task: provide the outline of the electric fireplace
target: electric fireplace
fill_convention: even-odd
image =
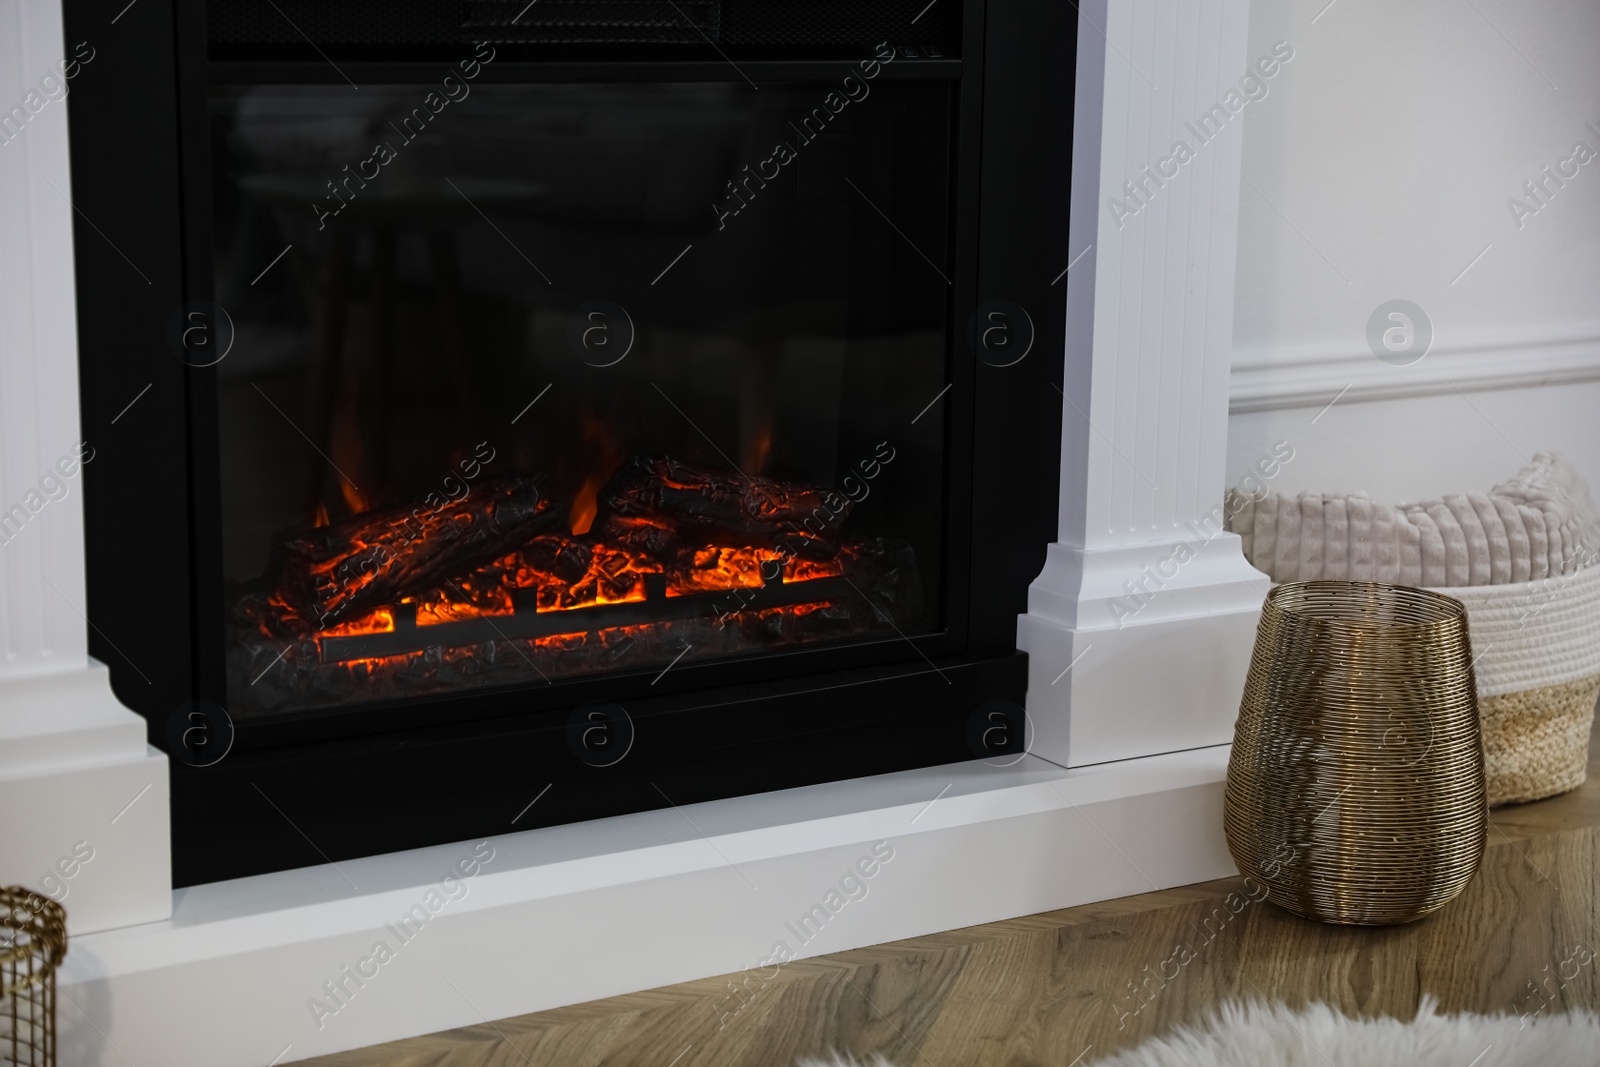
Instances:
[[[1014,623],[1055,531],[1064,288],[1051,253],[1065,245],[1072,70],[1033,41],[1040,18],[1071,26],[1041,4],[708,0],[474,0],[373,5],[170,0],[163,29],[86,65],[70,96],[75,205],[86,219],[117,220],[115,237],[84,225],[76,233],[84,424],[97,458],[84,472],[92,649],[172,759],[175,882],[182,885],[491,833],[1024,750],[1026,670]],[[68,40],[92,36],[88,15],[68,6]]]

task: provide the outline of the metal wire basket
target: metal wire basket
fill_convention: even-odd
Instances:
[[[0,1064],[22,1067],[54,1067],[56,1060],[56,995],[55,972],[67,949],[66,913],[59,904],[22,887],[0,887]]]
[[[1337,923],[1378,925],[1411,921],[1442,907],[1462,891],[1477,871],[1486,841],[1488,809],[1482,744],[1466,612],[1457,600],[1420,589],[1364,582],[1314,581],[1278,585],[1265,601],[1232,748],[1225,794],[1225,830],[1231,852],[1242,873],[1264,885],[1268,899],[1297,915]]]

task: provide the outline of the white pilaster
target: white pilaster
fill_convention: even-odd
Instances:
[[[0,177],[0,424],[0,811],[0,883],[27,885],[64,902],[72,935],[171,915],[167,770],[165,756],[145,743],[145,721],[115,701],[105,668],[87,657],[75,309],[69,164],[60,0],[18,0],[0,7]]]
[[[1248,0],[1085,0],[1080,9],[1069,253],[1089,252],[1069,271],[1059,543],[1051,546],[1044,570],[1030,588],[1028,613],[1019,620],[1019,645],[1030,653],[1029,707],[1038,755],[1072,767],[1229,741],[1267,579],[1244,561],[1236,536],[1221,532],[1243,115],[1226,108],[1226,95],[1249,70],[1246,49]],[[1191,128],[1216,103],[1227,119]],[[1190,159],[1173,159],[1179,141],[1190,147]]]

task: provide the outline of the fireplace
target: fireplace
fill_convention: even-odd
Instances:
[[[415,3],[375,8],[174,0],[84,67],[70,97],[75,205],[87,219],[119,219],[116,239],[83,225],[75,233],[84,428],[108,442],[84,468],[91,648],[172,761],[174,876],[178,886],[521,829],[966,759],[1007,757],[1025,748],[1026,655],[1016,651],[1016,620],[1055,532],[1063,318],[1068,146],[1049,134],[1071,115],[1071,72],[1025,32],[1046,5],[719,2]]]
[[[478,85],[458,67],[432,115],[420,87],[226,86],[210,96],[215,301],[227,310],[233,348],[216,365],[229,712],[272,714],[506,685],[545,685],[608,671],[643,672],[769,652],[928,635],[940,614],[945,406],[914,415],[942,390],[947,285],[940,272],[862,204],[852,181],[929,255],[946,258],[947,84],[873,84],[858,67],[842,84],[796,84]],[[334,169],[357,127],[388,163]],[[779,146],[795,173],[792,193],[763,146]],[[195,361],[214,359],[216,338],[197,339]],[[486,45],[464,71],[499,57]],[[867,69],[902,61],[888,48]]]

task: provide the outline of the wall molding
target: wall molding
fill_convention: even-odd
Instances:
[[[1600,380],[1600,322],[1576,326],[1475,332],[1438,339],[1424,359],[1408,367],[1396,367],[1378,360],[1364,344],[1340,342],[1271,350],[1249,349],[1235,351],[1230,378],[1230,414],[1326,405],[1343,392],[1341,403],[1395,399],[1466,392],[1511,389]]]

